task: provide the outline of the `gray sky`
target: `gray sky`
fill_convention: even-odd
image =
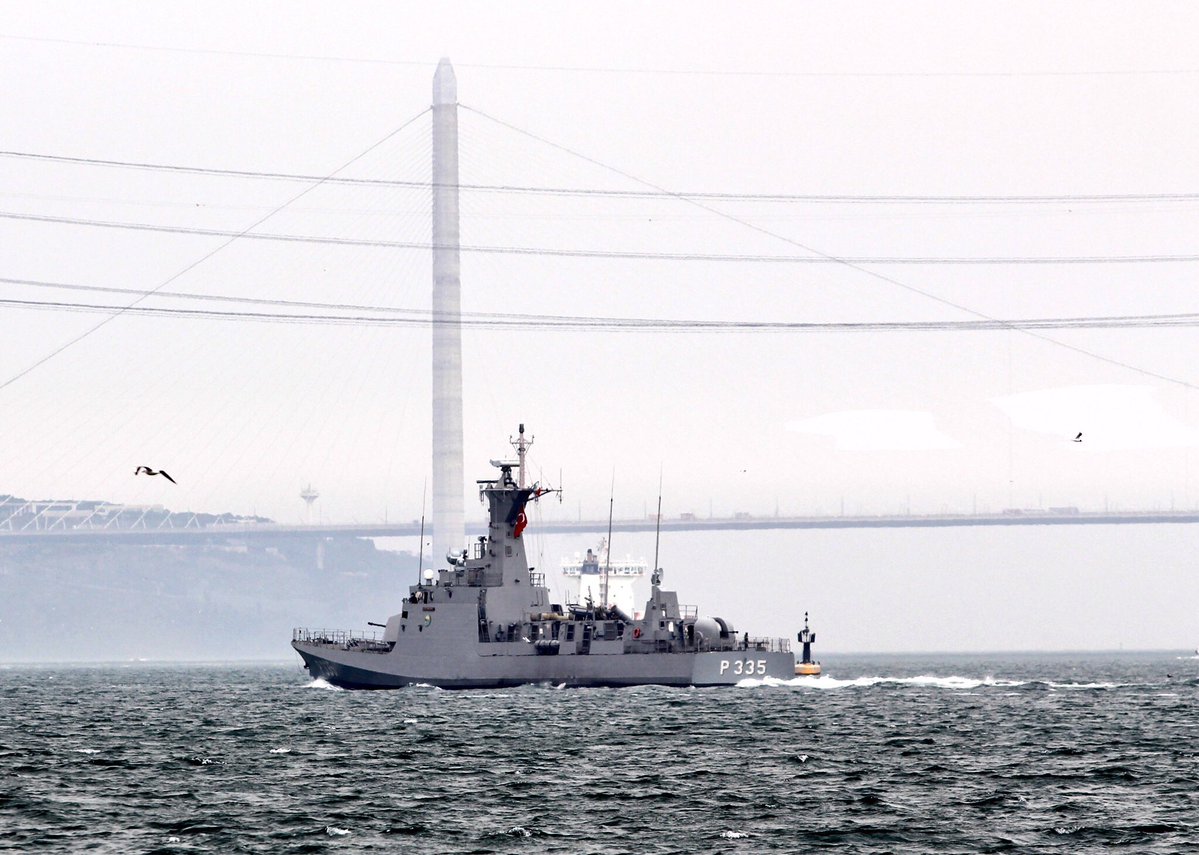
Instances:
[[[1196,313],[1195,262],[947,264],[945,260],[1199,255],[1198,11],[1192,3],[1066,4],[355,4],[350,12],[323,4],[0,3],[1,150],[20,153],[260,172],[327,176],[417,117],[338,176],[428,182],[430,81],[438,58],[450,56],[458,74],[464,184],[619,191],[659,189],[736,195],[736,199],[463,190],[464,245],[598,253],[581,257],[466,251],[462,263],[466,312],[761,322],[855,323]],[[521,420],[535,433],[534,464],[568,489],[560,514],[602,516],[615,470],[618,515],[640,516],[655,500],[660,469],[666,484],[665,512],[766,513],[937,511],[1043,506],[1194,507],[1199,500],[1193,457],[1199,431],[1194,327],[1037,331],[687,332],[467,329],[464,339],[467,479],[483,476]],[[300,487],[311,480],[326,520],[416,518],[429,465],[429,333],[426,327],[311,325],[122,316],[0,391],[1,491],[33,498],[82,497],[301,519]],[[0,217],[0,278],[45,283],[429,310],[428,250],[230,238]],[[427,244],[428,187],[267,180],[0,156],[0,212],[224,232],[266,233]],[[0,383],[93,326],[105,315],[0,306]],[[0,299],[122,305],[136,295],[0,282]],[[286,307],[155,296],[142,306],[231,311],[304,311]],[[794,260],[828,258],[935,258],[941,263],[845,265]],[[998,202],[895,202],[895,196],[1005,196]],[[140,463],[170,470],[180,485],[131,476]],[[754,194],[859,197],[845,202],[746,199]]]

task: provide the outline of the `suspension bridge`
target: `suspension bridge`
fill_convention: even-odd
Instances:
[[[794,343],[801,335],[986,333],[1005,336],[1010,389],[1012,337],[1038,349],[1025,371],[1039,373],[1044,352],[1191,392],[1192,384],[1166,371],[1046,335],[1045,330],[1162,330],[1199,326],[1199,312],[997,313],[918,284],[894,270],[1139,269],[1184,269],[1199,258],[1189,251],[943,253],[829,252],[783,227],[795,210],[904,206],[992,214],[997,207],[1193,205],[1196,193],[982,195],[840,194],[674,190],[459,99],[454,70],[444,61],[436,72],[432,102],[331,171],[249,168],[19,150],[0,150],[0,157],[26,166],[33,184],[49,175],[115,175],[130,191],[189,192],[201,200],[170,217],[93,211],[47,203],[0,211],[5,228],[78,236],[71,246],[92,249],[109,240],[131,247],[150,236],[188,250],[191,261],[162,276],[139,268],[94,282],[56,270],[0,276],[9,314],[100,315],[0,378],[8,403],[1,418],[23,442],[9,469],[49,470],[60,483],[87,472],[89,494],[98,495],[147,450],[184,457],[192,475],[180,496],[186,507],[283,507],[281,485],[300,477],[327,484],[350,472],[368,496],[382,495],[416,459],[432,458],[433,531],[441,549],[463,540],[463,434],[508,430],[505,395],[543,354],[544,337],[594,333],[588,342],[571,339],[537,365],[555,399],[541,408],[582,411],[604,398],[612,435],[653,416],[662,435],[678,435],[650,386],[637,385],[663,361],[661,382],[674,387],[684,410],[703,411],[717,393],[732,400],[719,412],[771,408],[779,390],[743,381],[752,371],[724,373],[725,353],[704,353],[692,343],[698,334],[783,334],[749,358],[805,368],[821,356]],[[186,543],[206,538],[414,536],[417,524],[280,525],[257,522],[182,523],[146,519],[132,525],[0,524],[0,543],[103,540]],[[662,520],[664,530],[681,530],[1192,522],[1191,512],[1059,513],[1037,511],[963,515],[765,516]],[[975,440],[999,459],[1003,488],[1036,475],[1037,462],[1022,464],[1008,424],[985,422]],[[940,403],[953,395],[869,354],[862,364],[880,389],[931,394]],[[607,363],[617,333],[673,337],[649,358],[636,361],[639,345],[619,350],[619,381]],[[69,420],[27,383],[41,371],[79,397]],[[846,318],[846,307],[872,315],[879,293],[910,315],[914,305],[935,310],[928,319]],[[463,331],[486,334],[474,342],[478,371],[463,408]],[[685,297],[657,299],[658,312],[618,312],[646,291],[685,288]],[[143,358],[115,357],[98,344],[120,325]],[[753,288],[771,294],[769,317],[755,317],[736,305]],[[176,331],[201,320],[221,324],[222,346]],[[607,522],[557,520],[544,523],[544,531],[596,532]],[[880,289],[865,296],[820,272],[830,270]],[[958,348],[933,346],[932,363],[957,359]],[[615,521],[618,531],[650,530],[652,521]],[[460,278],[464,267],[474,296],[463,310]],[[597,420],[586,420],[588,450],[596,448]],[[720,290],[719,305],[697,298],[703,288]],[[412,408],[429,428],[413,430]],[[665,271],[703,269],[702,278]],[[992,356],[971,352],[975,367]],[[122,501],[146,500],[146,488]]]

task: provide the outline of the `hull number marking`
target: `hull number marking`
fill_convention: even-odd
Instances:
[[[735,675],[765,675],[767,671],[767,660],[763,659],[756,660],[739,660],[731,662],[728,660],[721,660],[719,672],[722,675],[730,671]]]

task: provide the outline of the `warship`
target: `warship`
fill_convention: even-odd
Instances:
[[[749,678],[793,679],[796,665],[788,639],[752,638],[719,617],[700,617],[695,606],[680,606],[676,592],[661,589],[662,569],[652,571],[650,596],[639,619],[617,606],[591,603],[585,605],[552,603],[544,575],[527,564],[523,535],[528,524],[527,505],[556,490],[525,484],[526,443],[521,428],[516,460],[492,460],[499,477],[476,482],[489,510],[488,531],[460,554],[447,556],[447,567],[437,572],[425,570],[397,613],[378,626],[383,633],[359,634],[344,631],[293,629],[292,644],[312,676],[347,689],[385,689],[424,684],[448,689],[493,688],[542,683],[571,687],[616,687],[641,685],[728,686]]]

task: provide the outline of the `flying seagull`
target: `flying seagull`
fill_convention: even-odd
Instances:
[[[1083,433],[1079,432],[1073,441],[1076,442],[1081,442],[1082,440],[1082,434]]]
[[[178,483],[164,470],[160,470],[156,471],[146,466],[139,466],[135,471],[135,475],[145,474],[150,476],[161,475],[173,483]]]

